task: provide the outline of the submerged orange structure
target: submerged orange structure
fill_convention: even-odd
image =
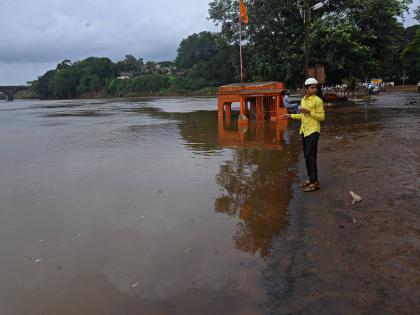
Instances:
[[[230,84],[219,87],[218,96],[218,113],[219,119],[230,118],[231,114],[231,104],[235,102],[240,102],[240,123],[243,124],[252,119],[259,120],[263,120],[268,119],[272,121],[280,121],[282,115],[287,113],[287,109],[283,107],[283,98],[282,93],[285,87],[283,83],[273,81],[269,82],[243,83]]]
[[[222,120],[224,119],[219,119],[218,126],[218,136],[220,144],[224,147],[255,147],[273,150],[283,150],[283,133],[288,127],[288,121],[284,119],[274,122],[270,122],[258,121],[247,124],[236,130],[236,128],[232,128],[232,123],[230,119]]]

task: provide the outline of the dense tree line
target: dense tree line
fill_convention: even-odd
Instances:
[[[124,60],[114,63],[108,58],[91,57],[74,63],[66,59],[32,83],[32,90],[42,98],[70,98],[88,96],[118,96],[157,93],[181,93],[213,87],[239,80],[239,53],[238,0],[211,0],[209,9],[210,19],[222,29],[218,33],[204,32],[193,34],[182,40],[178,48],[176,60],[158,63],[151,61],[146,62],[128,54]],[[399,81],[404,71],[412,84],[420,80],[420,25],[404,28],[401,20],[412,0],[331,0],[326,2],[323,8],[311,13],[309,45],[310,49],[309,60],[312,66],[324,64],[328,83],[353,82],[373,77],[381,77],[387,80]],[[304,68],[304,38],[303,1],[277,0],[247,0],[249,23],[243,30],[244,43],[245,81],[273,80],[284,81],[289,86],[299,86],[303,80]],[[420,23],[420,6],[414,12]]]
[[[32,82],[32,89],[42,98],[72,98],[81,96],[87,93],[92,94],[102,91],[110,79],[114,78],[117,72],[115,65],[109,58],[99,58],[91,57],[84,60],[73,63],[69,60],[65,60],[57,65],[56,69],[48,71],[36,80]]]
[[[324,2],[324,7],[316,11],[311,11],[309,46],[309,62],[312,67],[319,63],[325,66],[328,81],[332,83],[340,83],[344,80],[361,80],[372,77],[380,77],[395,81],[401,77],[405,64],[407,68],[420,56],[413,54],[414,48],[403,54],[409,42],[414,39],[413,29],[418,30],[418,25],[408,29],[403,28],[402,18],[407,11],[411,0],[330,0]],[[244,29],[245,45],[245,71],[247,80],[266,80],[270,79],[284,81],[290,85],[300,85],[303,79],[304,69],[304,30],[303,1],[275,0],[246,0],[249,16],[249,25]],[[221,27],[221,34],[229,43],[238,44],[238,0],[212,0],[210,4],[210,18]],[[412,71],[410,77],[412,82],[419,79],[419,72]],[[417,17],[420,18],[420,9],[417,9]],[[310,1],[311,6],[320,1]],[[414,59],[408,62],[408,54]]]
[[[90,57],[84,60],[73,63],[69,60],[64,60],[53,70],[48,71],[36,80],[31,82],[31,90],[44,99],[87,97],[141,95],[163,93],[172,94],[194,92],[200,91],[205,93],[209,88],[234,80],[234,73],[233,62],[229,60],[231,55],[229,46],[219,39],[219,35],[208,32],[204,32],[199,34],[195,34],[182,41],[178,53],[177,61],[154,62],[150,61],[144,64],[143,59],[137,59],[132,55],[127,55],[124,60],[114,63],[108,58],[102,58]],[[190,55],[193,50],[196,56]]]

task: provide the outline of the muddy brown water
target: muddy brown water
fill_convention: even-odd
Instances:
[[[270,256],[271,240],[287,228],[287,213],[300,145],[297,133],[297,124],[252,124],[246,129],[238,128],[235,118],[221,125],[217,121],[216,98],[173,98],[161,99],[143,98],[130,100],[20,101],[0,104],[0,314],[266,314],[271,305],[280,301],[270,301],[278,285],[266,278],[267,261],[277,259]],[[389,119],[419,116],[417,106],[395,106],[402,98],[396,97],[378,108],[373,101],[351,106],[326,107],[327,119],[323,127],[327,134],[355,133],[359,130],[377,130]]]
[[[294,171],[291,166],[296,159],[295,149],[291,143],[294,134],[269,125],[252,125],[239,133],[234,118],[230,125],[218,126],[215,98],[173,98],[163,99],[65,101],[18,101],[0,104],[0,311],[2,315],[23,314],[263,314],[266,295],[262,274],[273,236],[282,231]]]

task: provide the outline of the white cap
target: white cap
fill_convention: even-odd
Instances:
[[[308,78],[305,82],[305,86],[314,85],[318,85],[318,81],[314,78]]]

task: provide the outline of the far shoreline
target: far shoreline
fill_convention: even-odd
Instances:
[[[138,93],[128,93],[127,95],[115,96],[108,95],[99,93],[95,95],[89,95],[83,96],[76,98],[53,98],[49,99],[33,98],[28,98],[16,96],[14,100],[35,100],[46,101],[69,100],[80,100],[103,99],[132,99],[136,98],[159,97],[209,97],[207,98],[217,97],[217,93],[218,87],[209,87],[200,92],[201,91],[181,92],[177,93],[171,92],[162,92]],[[380,94],[392,92],[413,93],[418,92],[416,85],[403,85],[399,86],[391,86],[387,87],[385,91]],[[353,100],[355,98],[349,98],[349,101]]]
[[[158,92],[142,93],[130,93],[126,95],[120,95],[116,96],[104,94],[87,95],[75,98],[51,98],[47,99],[37,98],[28,98],[16,96],[14,99],[17,100],[37,100],[46,101],[69,100],[79,100],[102,99],[124,99],[135,98],[158,97],[217,97],[217,88],[209,88],[209,91],[206,90],[202,92],[198,91],[185,92],[173,93]]]

